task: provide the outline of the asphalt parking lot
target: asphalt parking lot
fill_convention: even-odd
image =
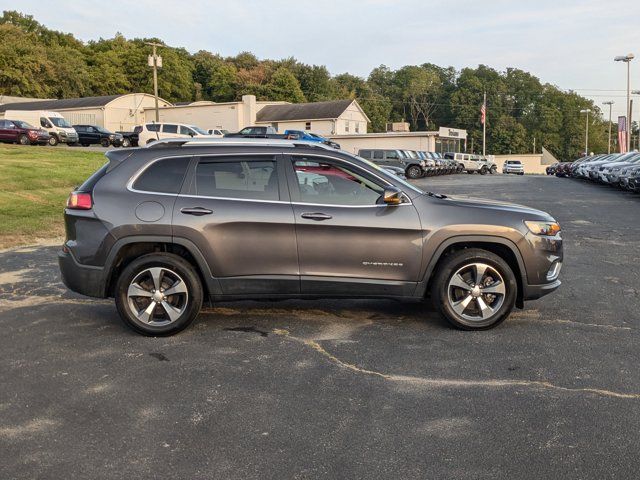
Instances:
[[[149,478],[220,479],[371,478],[633,478],[640,466],[640,196],[577,181],[552,177],[456,175],[418,180],[429,190],[517,202],[549,211],[563,224],[565,244],[564,284],[555,294],[528,304],[495,330],[474,333],[451,330],[427,304],[402,304],[392,301],[304,301],[227,303],[206,310],[190,329],[172,338],[144,338],[121,325],[112,302],[82,298],[67,292],[57,278],[56,247],[23,248],[0,252],[0,479]]]

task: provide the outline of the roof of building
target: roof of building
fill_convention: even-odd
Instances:
[[[319,102],[277,105],[268,105],[262,108],[257,114],[256,122],[269,122],[299,120],[328,119],[337,119],[356,100],[350,99],[345,100],[340,100]]]
[[[122,94],[64,99],[46,100],[42,100],[14,103],[8,103],[0,105],[0,113],[9,110],[43,110],[54,111],[68,109],[102,107],[119,98],[129,95],[139,95],[141,94]],[[159,98],[163,102],[167,101]]]

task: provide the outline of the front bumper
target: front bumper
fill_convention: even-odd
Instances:
[[[538,299],[542,297],[551,293],[560,287],[561,281],[558,279],[550,283],[538,285],[525,285],[523,289],[524,289],[523,299],[527,301],[532,300]]]
[[[84,295],[92,297],[102,298],[106,297],[105,291],[104,268],[79,264],[70,252],[62,250],[58,254],[58,260],[62,281],[66,287],[75,292]]]

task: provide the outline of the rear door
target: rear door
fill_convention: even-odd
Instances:
[[[420,272],[422,252],[422,233],[421,224],[416,210],[408,198],[402,205],[389,206],[381,202],[381,195],[388,182],[346,160],[316,155],[293,155],[287,162],[292,200],[295,217],[302,293],[336,295],[410,295],[414,290]]]
[[[9,126],[12,123],[6,120],[0,120],[0,141],[8,141],[13,140]]]
[[[195,243],[204,256],[214,277],[218,280],[222,293],[227,295],[282,294],[299,293],[299,277],[294,218],[281,158],[275,154],[244,154],[240,155],[210,155],[197,158],[189,179],[174,205],[173,228],[174,236],[188,239]]]

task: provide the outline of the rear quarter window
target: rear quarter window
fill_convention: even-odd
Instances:
[[[147,167],[133,183],[133,189],[141,191],[158,193],[179,194],[190,161],[190,157],[179,157],[158,160]]]

